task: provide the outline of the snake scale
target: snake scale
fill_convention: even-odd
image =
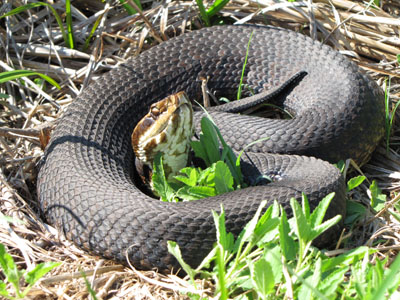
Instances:
[[[343,177],[331,164],[343,159],[351,158],[360,163],[366,162],[382,137],[384,128],[384,108],[383,93],[369,77],[360,73],[356,65],[334,50],[301,34],[280,28],[246,25],[242,26],[219,26],[194,31],[169,40],[118,66],[88,86],[69,107],[58,124],[46,149],[38,177],[38,195],[41,209],[49,222],[56,225],[68,238],[80,247],[92,253],[123,262],[128,258],[135,267],[143,269],[156,267],[161,271],[178,267],[177,261],[167,252],[167,240],[177,241],[187,263],[196,266],[212,247],[215,237],[215,229],[210,209],[220,211],[221,202],[225,209],[227,230],[237,234],[255,213],[261,200],[277,200],[289,211],[289,198],[301,198],[301,191],[308,195],[311,207],[315,207],[322,197],[333,191],[337,193],[326,216],[345,215],[345,187]],[[253,32],[243,81],[256,93],[279,86],[298,71],[306,71],[306,76],[273,100],[292,113],[293,119],[271,119],[213,111],[212,116],[225,139],[237,151],[250,143],[265,136],[270,138],[251,146],[245,156],[242,167],[244,174],[253,166],[275,180],[270,184],[252,187],[193,202],[167,203],[149,197],[138,188],[134,180],[134,156],[130,143],[130,136],[135,125],[148,111],[151,104],[178,91],[185,91],[191,99],[201,99],[201,78],[208,78],[208,88],[217,95],[232,95],[237,91],[246,54],[247,45]],[[321,238],[332,240],[334,235]]]

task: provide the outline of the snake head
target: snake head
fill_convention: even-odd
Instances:
[[[152,170],[154,158],[159,151],[163,156],[164,168],[166,177],[170,179],[180,171],[187,164],[190,146],[190,141],[193,135],[193,111],[192,106],[185,92],[179,92],[165,98],[162,100],[151,105],[149,111],[137,124],[132,134],[131,139],[132,146],[137,160],[146,165]]]

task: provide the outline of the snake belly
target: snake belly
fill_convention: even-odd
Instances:
[[[328,163],[350,158],[360,163],[366,162],[382,137],[384,128],[384,95],[375,82],[359,72],[357,66],[335,51],[303,35],[280,28],[246,25],[211,27],[188,33],[169,40],[120,65],[94,82],[70,105],[58,124],[46,149],[38,177],[38,195],[42,211],[49,222],[57,226],[69,240],[91,253],[125,263],[127,258],[137,268],[146,269],[155,267],[162,271],[178,267],[177,261],[167,252],[167,240],[179,243],[185,261],[195,267],[213,246],[215,231],[211,210],[219,211],[222,203],[225,209],[227,230],[237,234],[255,213],[261,200],[277,200],[288,212],[290,197],[301,198],[301,191],[308,195],[311,207],[315,207],[324,195],[334,191],[336,195],[326,216],[345,215],[345,187],[343,179],[337,169]],[[256,93],[278,86],[300,70],[308,74],[276,100],[295,116],[291,119],[271,119],[213,111],[212,116],[228,144],[237,150],[258,139],[265,137],[270,138],[249,148],[242,165],[243,173],[251,175],[253,165],[260,172],[273,178],[274,182],[192,202],[166,203],[145,195],[134,183],[134,155],[130,145],[130,136],[135,125],[148,111],[151,104],[179,91],[185,91],[191,99],[201,99],[201,78],[208,78],[208,87],[218,95],[231,95],[237,91],[251,33],[253,33],[243,81]],[[320,239],[332,240],[332,233]],[[340,231],[336,226],[333,233]]]

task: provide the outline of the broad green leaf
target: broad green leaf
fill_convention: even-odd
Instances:
[[[310,214],[310,208],[307,196],[303,193],[302,194],[302,209],[307,221],[309,220]]]
[[[10,97],[10,96],[6,94],[0,93],[0,98],[5,98],[6,99]]]
[[[319,257],[316,262],[313,269],[313,273],[308,277],[305,280],[301,286],[299,291],[298,298],[299,299],[312,299],[313,293],[317,293],[318,294],[317,286],[319,283],[321,279],[321,258]]]
[[[319,290],[325,295],[328,297],[334,297],[331,299],[336,299],[335,295],[338,288],[339,284],[343,282],[344,276],[347,272],[348,272],[349,268],[348,266],[344,266],[340,268],[333,271],[327,276],[324,279],[318,286]]]
[[[18,219],[11,217],[5,215],[0,212],[0,220],[2,220],[12,224],[17,225],[26,224],[26,221]]]
[[[215,172],[213,171],[213,167],[210,167],[208,168],[199,172],[199,177],[197,180],[197,184],[200,185],[211,186],[215,186],[214,182]]]
[[[160,196],[162,201],[166,202],[170,202],[174,201],[174,193],[167,181],[165,175],[161,153],[158,153],[155,157],[153,163],[153,171],[152,178],[153,186],[156,192]]]
[[[8,292],[6,283],[1,280],[0,281],[0,295],[6,297],[10,296],[9,295],[9,292]]]
[[[393,287],[398,288],[398,287],[400,283],[400,255],[397,255],[396,259],[392,262],[389,268],[389,271],[379,285],[370,298],[375,300],[376,299],[388,299],[385,294],[387,293],[389,289]],[[396,291],[394,289],[392,292]]]
[[[340,173],[343,173],[345,169],[346,165],[345,161],[341,160],[335,164],[333,165],[335,166],[339,169]]]
[[[192,187],[188,186],[185,186],[181,188],[176,192],[176,196],[182,199],[187,200],[196,200],[209,197],[216,196],[217,194],[214,188],[205,186],[196,186]]]
[[[282,254],[285,258],[287,260],[291,260],[295,259],[296,255],[296,250],[295,243],[291,236],[289,235],[290,231],[290,229],[286,214],[284,210],[282,209],[279,227],[279,235]]]
[[[342,216],[338,215],[326,221],[312,229],[311,228],[310,241],[315,239],[324,232],[341,221]]]
[[[371,193],[371,206],[374,210],[378,212],[381,210],[385,207],[386,199],[386,195],[381,193],[383,192],[381,190],[378,186],[376,181],[374,179],[369,189]]]
[[[214,218],[214,223],[216,227],[216,234],[217,242],[223,246],[225,249],[227,245],[227,234],[225,224],[225,212],[221,203],[221,212],[219,215],[216,211],[212,210],[213,220]]]
[[[388,211],[399,223],[400,221],[400,214],[390,209]]]
[[[235,184],[237,187],[241,186],[241,187],[245,186],[245,184],[243,180],[243,177],[241,172],[240,165],[236,165],[237,158],[230,146],[226,143],[222,135],[217,127],[213,121],[210,114],[203,108],[204,112],[207,117],[207,122],[211,124],[213,126],[219,140],[222,145],[223,151],[222,149],[222,154],[219,160],[224,160],[224,161],[228,166],[234,179]],[[208,145],[205,144],[205,146],[210,147],[210,145],[212,144]]]
[[[370,267],[371,267],[368,261],[369,260],[368,255],[369,254],[365,253],[363,260],[355,263],[352,268],[352,274],[354,278],[355,289],[359,298],[368,300],[371,297],[369,297],[371,289],[370,282],[371,278]]]
[[[267,200],[266,202],[265,200],[261,202],[256,212],[252,218],[246,225],[243,230],[244,231],[243,236],[241,242],[242,244],[247,241],[251,241],[249,240],[253,237],[255,229],[257,225],[261,212],[266,205],[267,205]]]
[[[211,166],[212,163],[217,162],[220,158],[219,143],[217,134],[216,134],[214,125],[210,119],[202,117],[201,122],[201,126],[202,134],[200,134],[200,142],[203,149],[202,151],[198,152],[198,146],[194,146],[198,143],[192,142],[191,144],[196,156],[203,159],[207,166]],[[204,157],[201,155],[205,155]]]
[[[191,141],[190,143],[192,148],[194,152],[196,157],[203,159],[207,166],[211,165],[211,164],[208,160],[208,158],[205,147],[202,145],[201,141]]]
[[[210,268],[210,265],[213,260],[215,260],[216,256],[217,247],[214,247],[209,253],[202,261],[196,269],[196,272],[198,272],[203,269],[206,268],[206,269]],[[233,239],[233,236],[232,237]]]
[[[7,281],[11,283],[15,286],[19,286],[19,280],[21,276],[21,272],[18,270],[16,265],[11,255],[7,253],[4,245],[0,243],[0,265],[6,277]]]
[[[347,191],[350,191],[360,185],[366,178],[365,176],[356,176],[358,177],[351,178],[347,183]]]
[[[272,269],[269,263],[263,258],[262,258],[253,263],[254,262],[248,261],[251,275],[251,279],[255,290],[261,299],[266,299],[266,296],[272,292],[274,287],[274,277],[270,275],[272,274]]]
[[[314,228],[322,223],[324,217],[329,206],[335,195],[335,193],[330,193],[330,194],[326,196],[321,200],[316,208],[315,208],[310,217],[310,224],[312,228]]]
[[[295,232],[299,239],[300,240],[304,242],[308,242],[310,241],[309,236],[310,238],[311,229],[303,212],[302,208],[299,204],[295,198],[290,198],[290,202],[293,212],[295,222],[294,223],[294,228]]]
[[[215,165],[215,175],[214,179],[215,183],[215,188],[218,194],[221,194],[233,191],[233,178],[229,169],[227,165],[222,161],[218,161]]]
[[[363,205],[357,202],[350,200],[349,199],[346,203],[346,214],[345,225],[351,225],[355,224],[358,220],[364,216],[366,212],[366,207]]]
[[[264,250],[264,259],[270,264],[273,277],[274,279],[274,283],[277,284],[281,283],[283,274],[282,258],[281,249],[278,244],[273,247],[274,248],[269,248]]]
[[[221,243],[217,243],[217,245],[216,250],[217,248],[216,255],[217,259],[216,260],[216,275],[217,279],[216,281],[217,291],[219,291],[220,295],[220,299],[228,299],[228,293],[226,284],[226,280],[225,276],[226,272],[225,265],[226,265],[225,256],[225,252],[224,247]]]
[[[50,83],[51,84],[59,89],[61,89],[61,88],[57,82],[55,81],[50,77],[41,73],[28,70],[11,70],[13,71],[8,71],[0,73],[0,83],[4,83],[11,80],[17,79],[22,77],[33,76],[39,76]]]
[[[374,273],[377,281],[379,284],[383,281],[385,273],[384,266],[384,264],[386,264],[388,260],[388,257],[387,257],[383,260],[377,259],[375,260],[375,264],[373,268]]]
[[[50,271],[61,264],[61,262],[47,262],[36,265],[36,267],[25,275],[25,280],[28,284],[32,286],[33,285],[41,278]]]
[[[188,274],[192,281],[193,282],[196,274],[195,270],[190,267],[189,265],[184,262],[179,246],[176,242],[172,241],[168,241],[167,244],[168,250],[177,260],[182,267],[184,271]]]
[[[367,254],[368,255],[377,251],[369,249],[368,247],[363,246],[348,251],[348,252],[332,258],[328,258],[323,260],[322,268],[322,272],[326,272],[338,266],[349,266],[353,261],[357,261]]]
[[[196,185],[199,174],[196,168],[187,167],[180,170],[180,174],[181,173],[187,176],[180,175],[174,176],[174,178],[186,184],[187,185],[192,187]]]
[[[253,240],[252,242],[255,243],[260,244],[268,242],[275,236],[270,234],[271,232],[276,230],[279,224],[279,218],[274,216],[273,215],[273,205],[269,206],[265,213],[261,216],[258,222],[254,231]]]

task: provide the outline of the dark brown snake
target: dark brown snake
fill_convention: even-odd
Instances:
[[[287,211],[290,197],[300,198],[302,191],[309,196],[311,207],[315,207],[323,196],[334,191],[336,195],[326,216],[345,215],[345,187],[342,177],[336,168],[321,159],[334,163],[342,159],[352,158],[359,163],[366,162],[382,137],[384,128],[384,96],[378,86],[342,55],[301,34],[279,28],[248,26],[221,26],[190,32],[156,46],[107,73],[87,88],[70,106],[60,121],[45,152],[38,180],[38,192],[41,208],[49,222],[56,225],[68,238],[86,251],[126,263],[126,256],[136,268],[157,268],[162,271],[177,266],[177,261],[167,252],[167,240],[178,242],[186,261],[195,267],[210,250],[215,239],[215,229],[210,210],[220,211],[221,202],[226,212],[226,225],[228,230],[237,234],[255,213],[261,200],[277,200]],[[201,78],[208,78],[208,87],[218,95],[232,95],[237,91],[246,54],[246,48],[252,31],[248,60],[245,70],[245,83],[256,93],[277,87],[298,71],[306,71],[306,76],[274,100],[295,115],[293,119],[271,119],[218,112],[211,113],[226,140],[234,149],[240,150],[249,143],[264,137],[270,138],[251,147],[242,168],[245,175],[251,164],[258,166],[259,171],[276,179],[272,183],[262,186],[251,187],[215,197],[191,202],[167,203],[151,198],[138,189],[134,181],[134,157],[130,142],[130,136],[135,125],[148,111],[150,104],[178,91],[186,91],[191,99],[201,99]],[[334,236],[330,234],[321,240],[332,240]]]

